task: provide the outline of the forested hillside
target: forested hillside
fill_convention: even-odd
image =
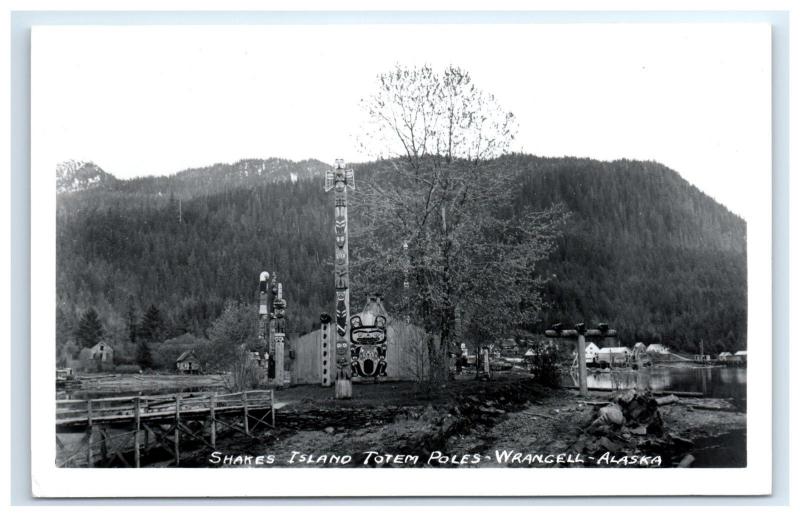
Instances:
[[[259,271],[278,271],[288,303],[288,331],[301,332],[311,330],[321,311],[332,310],[333,205],[321,184],[326,165],[313,159],[301,163],[269,158],[189,170],[171,176],[118,180],[92,164],[73,164],[60,169],[57,224],[58,344],[73,338],[81,313],[94,306],[111,343],[128,338],[128,324],[154,304],[164,317],[163,339],[189,332],[202,338],[228,299],[254,302]],[[536,269],[547,278],[544,295],[548,306],[529,330],[536,333],[552,322],[605,321],[620,331],[624,343],[660,341],[691,352],[702,340],[708,349],[743,350],[746,337],[746,224],[663,165],[630,161],[603,162],[573,158],[553,159],[511,154],[495,161],[491,168],[512,170],[520,178],[516,211],[525,206],[543,209],[560,201],[571,211],[569,221],[553,255]],[[355,165],[357,198],[359,180],[375,175],[377,164]],[[396,300],[389,294],[384,298],[390,313]]]

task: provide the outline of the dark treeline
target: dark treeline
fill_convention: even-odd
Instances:
[[[254,303],[260,270],[277,271],[289,304],[288,330],[302,333],[314,327],[320,312],[332,310],[333,206],[321,187],[325,164],[311,160],[297,164],[283,160],[252,160],[186,171],[175,176],[121,181],[107,175],[92,175],[93,166],[79,168],[82,184],[69,180],[69,172],[60,173],[57,226],[58,343],[73,339],[82,314],[91,307],[97,310],[109,342],[128,340],[131,317],[140,318],[153,304],[162,312],[164,339],[188,333],[204,338],[229,299]],[[620,331],[623,343],[660,341],[680,349],[694,351],[702,340],[707,349],[744,350],[746,337],[746,278],[745,223],[661,164],[629,161],[603,162],[579,159],[545,159],[520,154],[499,158],[492,167],[518,171],[520,191],[513,211],[529,205],[543,209],[560,200],[572,213],[555,253],[537,269],[547,280],[544,299],[548,305],[530,331],[541,332],[550,322],[607,321]],[[358,180],[374,175],[375,164],[355,165],[357,198]],[[394,296],[385,296],[390,313]],[[364,294],[368,289],[354,289],[354,295]]]

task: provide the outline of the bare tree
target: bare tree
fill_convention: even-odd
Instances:
[[[224,379],[226,389],[232,392],[239,392],[254,389],[260,386],[266,379],[265,371],[254,361],[250,354],[251,352],[244,343],[234,351],[235,352],[228,364],[229,372],[225,374]]]
[[[558,207],[542,213],[517,212],[515,182],[519,176],[497,159],[508,151],[516,130],[515,115],[502,109],[493,96],[476,88],[467,72],[452,66],[439,73],[429,67],[409,68],[400,67],[379,76],[376,93],[361,102],[369,118],[363,136],[363,147],[381,159],[378,172],[363,179],[353,198],[354,215],[351,232],[353,286],[359,289],[381,289],[390,295],[407,286],[409,316],[424,325],[427,332],[439,336],[441,349],[431,357],[433,380],[446,376],[446,352],[455,341],[455,324],[464,324],[461,334],[481,339],[531,319],[541,306],[534,264],[550,252],[564,213]]]

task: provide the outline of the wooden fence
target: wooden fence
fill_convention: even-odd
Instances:
[[[275,428],[275,406],[273,390],[251,390],[232,394],[200,394],[118,397],[80,400],[58,400],[56,410],[57,465],[61,467],[108,466],[140,467],[143,455],[158,450],[169,455],[175,466],[180,465],[182,446],[185,451],[190,442],[215,450],[217,435],[221,429],[232,430],[252,437],[258,428]],[[83,434],[80,439],[69,452],[67,434]]]

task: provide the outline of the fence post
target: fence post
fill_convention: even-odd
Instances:
[[[214,392],[209,399],[208,414],[211,418],[210,423],[211,435],[211,447],[217,450],[217,418],[215,410],[217,406],[217,392]]]
[[[247,392],[243,391],[241,395],[243,403],[244,428],[246,434],[250,436],[249,427],[248,415]]]
[[[180,396],[178,393],[175,397],[175,423],[174,442],[175,462],[177,467],[180,462],[180,450],[179,446],[180,434]]]
[[[275,428],[275,409],[274,394],[274,390],[270,388],[270,401],[271,415],[272,427]]]
[[[92,451],[93,437],[92,412],[92,401],[90,398],[87,402],[87,429],[88,433],[87,452],[87,467],[93,467],[93,455]]]
[[[136,468],[140,468],[140,444],[139,442],[141,425],[140,412],[140,398],[137,396],[134,400],[134,417],[135,421],[134,444],[134,459]]]

